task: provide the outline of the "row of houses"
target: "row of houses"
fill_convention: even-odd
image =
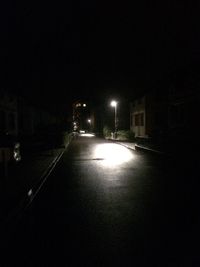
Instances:
[[[45,110],[35,106],[27,102],[27,100],[12,93],[4,89],[0,89],[0,134],[19,135],[34,135],[40,130],[47,128],[49,125],[53,125],[61,123],[61,117],[56,116]]]
[[[196,136],[197,133],[199,117],[198,119],[199,109],[199,90],[197,86],[191,83],[186,83],[178,84],[174,83],[162,90],[159,88],[154,89],[150,92],[138,98],[131,103],[130,110],[130,129],[134,132],[136,137],[152,138],[159,139],[165,138],[165,137],[178,139],[188,137]]]

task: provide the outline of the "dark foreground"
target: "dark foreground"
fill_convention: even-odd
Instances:
[[[81,137],[73,141],[57,166],[30,207],[15,226],[11,235],[2,246],[0,266],[149,266],[200,266],[199,242],[200,238],[199,215],[198,168],[189,154],[179,160],[169,159],[140,152],[131,151],[121,146],[95,138]]]

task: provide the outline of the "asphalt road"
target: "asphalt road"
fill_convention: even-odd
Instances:
[[[200,266],[199,247],[199,213],[197,180],[198,176],[195,170],[195,164],[186,164],[187,161],[177,161],[163,157],[151,155],[143,152],[132,151],[120,145],[93,137],[80,137],[72,142],[53,172],[50,176],[31,206],[20,220],[5,251],[2,250],[1,266],[135,266]]]

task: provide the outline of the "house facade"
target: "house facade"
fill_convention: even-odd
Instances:
[[[169,92],[168,121],[168,128],[169,134],[170,136],[175,138],[179,135],[179,138],[187,136],[189,137],[196,135],[199,127],[198,125],[199,103],[199,95],[198,88],[191,88],[190,86],[183,88],[185,87],[178,88],[173,85],[169,88]]]
[[[167,94],[161,94],[160,90],[155,89],[149,93],[137,99],[131,103],[130,118],[130,129],[134,132],[136,137],[147,137],[145,138],[161,135],[165,133],[167,128],[167,103],[168,99]]]
[[[146,125],[146,115],[147,111],[146,109],[147,97],[145,96],[142,97],[136,100],[132,103],[131,104],[130,123],[130,129],[134,132],[136,137],[140,136],[145,137],[149,136],[148,135],[148,133]]]
[[[199,103],[199,91],[197,87],[193,87],[188,83],[184,86],[178,86],[173,83],[166,88],[162,90],[155,89],[141,98],[137,99],[131,104],[130,115],[130,129],[134,132],[136,137],[152,137],[158,140],[162,141],[162,139],[167,137],[171,140],[179,140],[191,137],[197,134],[198,125]]]

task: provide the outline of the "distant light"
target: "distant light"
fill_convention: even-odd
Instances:
[[[79,131],[81,134],[85,133],[85,130],[81,130]]]
[[[94,137],[96,135],[92,134],[87,133],[89,134],[86,133],[83,133],[81,134],[80,135],[80,136],[85,137]]]
[[[132,159],[133,159],[133,153],[128,149],[120,145],[116,144],[99,144],[101,145],[97,145],[94,152],[94,157],[98,159],[102,159],[102,161],[100,161],[103,166],[110,167],[115,167],[115,166],[124,164],[128,162]]]
[[[113,101],[115,100],[111,101],[111,105],[112,107],[116,107],[117,105],[117,101]]]
[[[91,119],[88,119],[88,123],[91,123]]]
[[[86,107],[86,104],[83,104],[83,107]]]

